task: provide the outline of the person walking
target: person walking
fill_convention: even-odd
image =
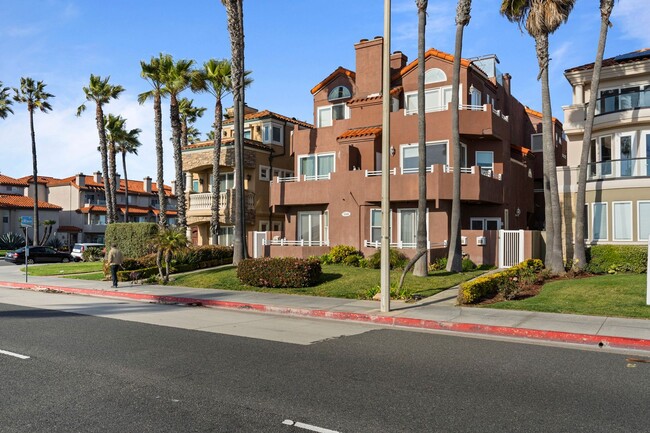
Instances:
[[[118,281],[117,274],[118,268],[122,265],[123,261],[123,255],[121,251],[117,246],[117,244],[113,243],[107,257],[107,261],[111,269],[112,287],[115,288],[118,286]]]

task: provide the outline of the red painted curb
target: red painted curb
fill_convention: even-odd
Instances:
[[[204,306],[252,311],[306,317],[353,321],[380,325],[405,327],[499,336],[551,341],[616,348],[643,350],[650,350],[650,340],[624,337],[607,336],[500,326],[453,322],[390,316],[300,308],[273,306],[261,304],[247,303],[194,298],[125,292],[110,290],[72,288],[68,287],[11,282],[0,282],[0,287],[41,291],[55,291],[64,293],[105,297],[113,297],[162,303],[199,304]]]

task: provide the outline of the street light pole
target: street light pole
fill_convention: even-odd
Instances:
[[[380,312],[390,312],[390,227],[390,134],[390,43],[391,21],[391,0],[384,0],[384,30],[382,76],[382,183],[381,208],[382,221],[381,228],[381,276],[380,280],[381,286],[381,301]]]

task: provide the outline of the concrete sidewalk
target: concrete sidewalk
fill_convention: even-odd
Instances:
[[[156,285],[132,285],[124,282],[117,289],[113,289],[110,282],[67,279],[55,277],[29,277],[29,282],[25,284],[25,275],[16,268],[10,269],[3,267],[0,271],[0,287],[20,289],[57,291],[65,293],[127,299],[148,302],[190,304],[305,317],[345,320],[389,326],[396,326],[561,342],[573,343],[597,347],[625,348],[650,352],[650,320],[544,313],[455,306],[457,290],[451,289],[417,302],[391,301],[391,313],[380,313],[379,302],[308,296],[193,288]]]

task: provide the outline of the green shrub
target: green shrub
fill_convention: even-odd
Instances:
[[[363,258],[364,257],[359,254],[352,254],[354,255],[349,255],[343,260],[343,264],[349,266],[358,267],[360,266],[360,262]]]
[[[7,250],[14,250],[19,248],[25,246],[25,238],[20,234],[12,232],[3,234],[0,238],[0,249]]]
[[[647,246],[631,245],[594,245],[589,250],[589,262],[586,268],[588,272],[599,274],[608,273],[628,272],[635,273],[643,273],[647,272]]]
[[[88,262],[94,262],[103,260],[104,257],[103,248],[97,247],[90,247],[83,250],[82,257],[83,261]]]
[[[405,267],[408,262],[408,258],[403,254],[397,250],[393,249],[389,249],[389,253],[390,269],[400,269]],[[366,267],[373,269],[380,269],[381,265],[381,250],[378,251],[366,259]]]
[[[118,245],[125,257],[140,257],[152,252],[151,242],[156,236],[158,232],[158,225],[154,223],[116,223],[107,225],[105,235],[105,245],[108,247],[114,243]]]
[[[363,294],[362,299],[373,299],[376,294],[380,293],[381,289],[380,285],[376,285],[366,289]]]
[[[429,266],[429,272],[445,270],[447,265],[447,259],[446,257],[442,257],[434,260]]]
[[[323,254],[319,259],[321,262],[321,264],[332,264],[333,262],[333,261],[330,255],[326,253],[327,254]]]
[[[351,246],[345,245],[337,245],[332,247],[328,254],[331,263],[343,263],[348,256],[359,255],[363,257],[362,253]]]
[[[468,258],[464,258],[462,261],[462,272],[468,272],[473,270],[477,268],[476,264],[473,262]]]
[[[288,257],[270,258],[248,259],[242,261],[238,264],[237,271],[237,275],[240,281],[244,284],[257,287],[266,287],[277,288],[292,287],[292,288],[313,286],[317,284],[322,273],[320,260],[311,258],[307,259],[303,259]]]

